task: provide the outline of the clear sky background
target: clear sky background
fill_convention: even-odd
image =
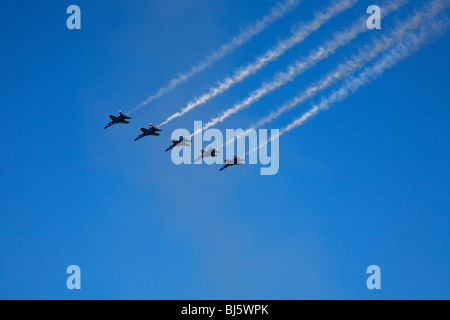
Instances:
[[[260,176],[258,165],[235,167],[219,172],[220,166],[175,166],[165,151],[173,129],[186,128],[192,132],[194,120],[206,121],[237,102],[285,67],[329,38],[332,33],[364,14],[367,6],[381,2],[361,0],[359,4],[327,23],[320,31],[247,80],[203,106],[164,127],[161,137],[150,137],[134,142],[139,127],[162,121],[239,66],[244,65],[288,35],[294,22],[310,20],[314,11],[329,2],[308,0],[235,52],[165,96],[133,114],[132,123],[103,130],[108,114],[129,110],[237,34],[246,26],[267,13],[276,1],[270,0],[120,1],[116,0],[36,1],[3,1],[0,12],[2,47],[0,51],[0,106],[2,111],[0,169],[0,299],[300,299],[323,298],[363,299],[450,298],[450,267],[450,182],[449,33],[427,46],[348,99],[280,139],[280,172],[274,176]],[[369,32],[289,84],[221,124],[218,129],[245,128],[321,76],[363,45],[390,31],[397,21],[425,2],[413,0],[398,13],[383,20],[382,30]],[[82,31],[66,29],[66,8],[75,3],[82,9]],[[66,289],[66,267],[73,264],[81,266],[81,291]],[[366,289],[366,268],[373,263],[381,267],[381,290]],[[267,128],[282,128],[310,106],[311,101],[271,123]]]

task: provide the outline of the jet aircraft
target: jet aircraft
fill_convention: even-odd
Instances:
[[[197,158],[194,162],[195,162],[201,159],[208,157],[218,157],[217,153],[221,153],[218,151],[217,152],[215,148],[211,148],[211,146],[205,151],[206,150],[201,150],[202,155]]]
[[[181,137],[180,135],[179,140],[173,139],[170,140],[173,144],[165,150],[166,152],[172,149],[177,146],[189,146],[188,142],[190,142],[192,141],[187,139],[182,136]]]
[[[149,129],[148,129],[141,127],[140,129],[143,133],[138,136],[134,141],[136,141],[146,136],[151,136],[149,135],[158,136],[161,134],[157,133],[157,131],[162,131],[162,130],[157,128],[157,127],[152,125],[152,123],[150,123]]]
[[[243,163],[241,163],[242,159],[241,159],[235,155],[233,156],[233,160],[224,159],[225,165],[218,171],[221,171],[231,166],[236,165],[243,165]]]
[[[122,113],[122,111],[119,111],[118,117],[112,116],[114,115],[109,115],[109,117],[112,121],[105,126],[104,129],[105,129],[115,124],[120,123],[128,124],[131,122],[127,121],[127,119],[131,119],[131,117],[129,117],[125,114]]]

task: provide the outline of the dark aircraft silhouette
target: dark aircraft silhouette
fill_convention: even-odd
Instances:
[[[214,148],[212,150],[211,145],[207,151],[203,150],[201,150],[199,151],[203,154],[197,158],[194,162],[198,161],[199,160],[208,157],[218,157],[217,153],[221,153],[218,151]]]
[[[236,165],[242,165],[244,164],[239,161],[244,161],[238,157],[235,155],[234,155],[232,160],[225,159],[224,161],[226,164],[218,171],[221,171],[231,166]]]
[[[188,142],[192,142],[186,138],[183,138],[183,136],[181,136],[180,135],[179,140],[171,139],[170,142],[171,140],[173,144],[165,150],[166,152],[172,149],[177,146],[189,146]]]
[[[152,135],[154,136],[158,136],[161,134],[157,133],[157,131],[161,131],[163,130],[156,128],[158,127],[153,126],[151,122],[149,128],[150,129],[148,129],[141,127],[140,129],[143,133],[138,136],[134,141],[136,141],[146,136]]]
[[[125,120],[130,119],[132,118],[130,117],[129,117],[125,114],[123,114],[120,110],[118,116],[119,117],[112,116],[114,115],[109,115],[109,117],[112,121],[105,126],[104,129],[105,129],[115,124],[120,123],[129,124],[130,122]]]

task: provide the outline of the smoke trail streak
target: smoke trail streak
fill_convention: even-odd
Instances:
[[[282,41],[261,55],[257,57],[255,61],[247,65],[236,70],[232,76],[228,77],[221,81],[215,86],[211,87],[206,93],[194,99],[184,108],[180,111],[173,114],[165,121],[158,126],[162,126],[179,117],[206,103],[211,99],[223,93],[238,83],[241,82],[264,67],[271,62],[276,60],[287,51],[305,40],[305,39],[333,17],[350,8],[359,0],[343,0],[339,1],[334,1],[330,6],[323,10],[315,13],[315,17],[307,23],[303,23],[295,28],[290,37]]]
[[[325,44],[314,50],[306,57],[289,66],[286,71],[277,73],[271,82],[265,82],[260,88],[254,91],[243,101],[226,110],[219,116],[213,119],[203,126],[203,131],[223,121],[232,115],[237,113],[242,110],[247,108],[267,94],[272,92],[291,81],[296,77],[314,66],[319,62],[327,58],[331,55],[335,53],[338,48],[346,45],[362,33],[367,31],[366,21],[367,17],[364,16],[356,22],[352,24],[350,28],[345,31],[335,33],[332,39],[327,41]],[[401,0],[399,1],[394,1],[384,9],[384,14],[386,15],[403,5],[408,1]],[[192,136],[202,131],[198,129]]]
[[[338,81],[348,76],[366,63],[370,62],[396,43],[400,40],[408,33],[417,29],[425,21],[435,16],[449,6],[439,0],[431,4],[414,12],[410,17],[400,22],[388,36],[383,36],[373,44],[367,45],[360,49],[357,54],[351,56],[346,62],[339,64],[337,68],[323,77],[318,81],[301,92],[295,97],[276,110],[271,112],[270,114],[259,121],[248,129],[219,147],[219,149],[248,134],[251,130],[256,129],[274,120],[284,113],[294,108],[315,96],[319,92],[325,90]]]
[[[206,69],[219,60],[231,53],[239,47],[252,39],[253,37],[269,27],[274,22],[285,16],[288,13],[294,10],[303,0],[286,0],[283,2],[278,4],[272,8],[268,15],[264,16],[253,24],[249,26],[237,36],[227,43],[223,45],[217,50],[196,65],[191,67],[189,71],[179,75],[170,81],[168,85],[160,88],[157,92],[149,97],[127,113],[129,114],[147,105],[156,99],[171,91],[195,75]]]
[[[440,1],[435,1],[434,3],[418,10],[409,18],[399,23],[389,37],[383,37],[373,45],[367,46],[356,55],[353,56],[344,64],[339,65],[336,70],[328,74],[313,85],[303,91],[298,95],[278,109],[274,111],[251,127],[253,129],[260,127],[274,120],[284,113],[294,108],[314,96],[319,92],[329,87],[339,80],[353,72],[363,64],[369,62],[377,57],[382,52],[392,46],[396,42],[403,38],[409,32],[415,30],[425,21],[433,17],[450,5]]]
[[[379,77],[387,70],[395,66],[414,52],[418,50],[425,44],[434,40],[429,38],[435,38],[442,35],[450,25],[450,19],[446,16],[433,20],[420,28],[418,34],[411,34],[403,41],[399,43],[390,50],[389,53],[379,59],[380,60],[370,67],[366,67],[359,75],[353,77],[337,90],[327,97],[322,99],[320,103],[314,106],[306,112],[300,117],[284,128],[276,135],[264,143],[246,153],[247,155],[284,134],[302,125],[307,121],[320,113],[329,109],[331,105],[335,104],[344,100],[349,96],[357,91],[361,87],[366,85]]]

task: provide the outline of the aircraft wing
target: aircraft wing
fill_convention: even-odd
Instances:
[[[118,118],[112,115],[107,116],[112,120],[114,121],[118,120]]]
[[[224,165],[219,171],[221,171],[229,167],[230,166],[232,165],[230,164],[228,164],[228,163]]]
[[[111,121],[111,122],[107,124],[104,128],[105,129],[113,125],[114,123],[114,121]]]
[[[179,141],[174,139],[170,139],[170,141],[174,143],[178,143]]]
[[[146,134],[142,134],[138,136],[134,141],[136,141],[144,137],[145,135]]]
[[[160,134],[155,132],[151,133],[150,134],[150,135],[157,136],[161,135]]]
[[[150,131],[148,129],[141,127],[140,130],[144,133],[146,134]]]
[[[175,146],[175,144],[174,144],[170,146],[165,150],[166,152],[174,148]]]
[[[121,120],[123,121],[120,121],[120,123],[129,124],[130,122],[125,120]]]

